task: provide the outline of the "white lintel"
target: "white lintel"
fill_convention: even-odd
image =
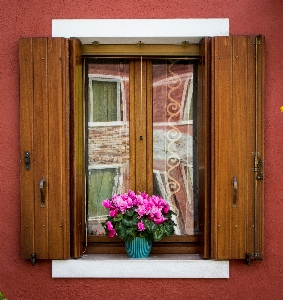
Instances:
[[[90,44],[95,41],[101,44],[134,44],[140,42],[147,44],[181,44],[184,40],[193,43],[198,43],[201,38],[207,36],[229,36],[229,18],[210,18],[206,19],[52,19],[52,37],[66,37],[64,38],[76,37],[80,39],[83,44]]]

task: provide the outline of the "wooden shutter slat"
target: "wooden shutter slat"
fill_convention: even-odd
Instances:
[[[81,44],[78,39],[73,38],[69,40],[70,54],[70,131],[71,141],[70,145],[71,177],[71,187],[70,191],[71,203],[71,256],[78,259],[83,253],[84,228],[85,187],[84,179],[85,177],[84,162],[84,114],[83,89],[82,76],[82,59]]]
[[[22,218],[22,232],[25,225],[25,219],[29,218],[34,221],[31,225],[34,229],[33,235],[28,236],[22,235],[22,256],[29,259],[31,254],[35,254],[37,259],[60,259],[69,257],[69,215],[68,211],[69,203],[69,126],[68,120],[69,116],[68,69],[68,64],[63,64],[61,60],[68,60],[68,46],[63,38],[35,38],[31,39],[21,39],[20,44],[20,66],[24,65],[24,53],[27,48],[32,55],[31,59],[33,63],[29,65],[30,79],[25,76],[24,66],[20,69],[20,87],[29,86],[30,92],[26,93],[24,87],[20,95],[21,107],[21,153],[31,147],[31,172],[24,169],[23,161],[21,161],[21,196]],[[43,178],[45,182],[44,191],[44,207],[42,207],[42,197],[40,189],[40,183]],[[31,122],[30,132],[26,134],[25,122]],[[28,193],[23,184],[28,184],[29,188]],[[26,135],[30,135],[30,141],[26,141]]]
[[[136,183],[135,174],[132,173],[135,169],[136,154],[135,149],[136,142],[135,121],[135,113],[136,109],[135,104],[137,100],[135,98],[136,94],[135,93],[135,84],[133,84],[135,81],[135,63],[134,61],[130,61],[129,68],[129,77],[130,75],[129,82],[133,83],[129,85],[129,95],[130,99],[129,110],[129,131],[130,137],[129,141],[130,149],[130,159],[129,157],[130,163],[130,189],[135,191],[136,187]]]
[[[34,212],[35,216],[35,250],[37,259],[48,257],[48,221],[49,191],[48,156],[48,103],[47,80],[47,64],[48,60],[47,53],[47,38],[40,38],[33,41],[33,70],[34,74],[33,79],[34,103],[34,113],[32,117],[34,122],[33,131],[33,149],[34,147],[33,155],[34,179],[33,183],[34,187],[34,200],[35,208]],[[46,184],[44,190],[45,208],[41,208],[40,182],[44,176]]]
[[[213,250],[222,253],[230,253],[231,238],[230,234],[231,230],[230,226],[231,214],[230,206],[232,205],[231,190],[232,175],[226,172],[231,169],[231,159],[227,150],[232,148],[232,142],[230,138],[232,134],[232,126],[231,122],[232,118],[232,80],[231,76],[232,70],[232,57],[231,42],[228,36],[221,44],[217,43],[213,39],[212,50],[212,56],[214,72],[213,77],[214,77],[212,89],[215,86],[214,97],[214,101],[212,101],[212,124],[215,124],[214,133],[212,136],[212,187],[214,194],[212,215],[217,220],[216,229],[213,235],[217,236],[217,243],[214,244]],[[219,202],[219,199],[225,199],[225,201]],[[218,117],[223,114],[222,118]],[[220,214],[218,212],[226,212]],[[223,181],[227,184],[222,184]],[[219,247],[220,243],[221,249]]]
[[[33,71],[32,67],[33,63],[32,46],[32,39],[21,39],[19,43],[20,50],[19,54],[20,70],[20,114],[21,118],[20,135],[20,173],[21,195],[21,251],[22,258],[31,258],[31,254],[34,253],[34,212],[34,202],[29,200],[34,198],[33,181],[34,171],[33,164],[29,171],[25,171],[25,151],[29,151],[33,155],[32,133],[33,131],[33,118],[29,117],[33,114]]]
[[[146,80],[146,62],[135,61],[135,74],[137,74],[135,85],[135,114],[133,118],[135,121],[135,128],[136,132],[135,139],[135,149],[136,157],[140,157],[135,163],[135,192],[143,191],[147,185],[147,171],[146,167],[147,159],[147,144],[146,131],[147,129],[144,120],[147,111],[146,104],[146,93],[147,89]]]
[[[248,123],[254,119],[250,119],[249,112],[251,111],[248,106],[249,103],[247,95],[248,89],[247,85],[248,81],[247,72],[248,63],[247,58],[247,41],[245,37],[240,37],[233,40],[232,52],[233,72],[233,119],[232,132],[238,139],[233,139],[232,152],[232,157],[238,158],[233,161],[233,165],[234,173],[238,175],[239,180],[238,185],[237,204],[237,208],[232,209],[231,241],[235,241],[235,246],[231,247],[231,257],[236,258],[241,257],[241,249],[245,249],[246,235],[246,224],[247,212],[245,206],[249,199],[248,195],[251,190],[249,186],[250,181],[247,177],[253,172],[247,172],[249,158],[247,154],[252,152],[251,144],[254,125]],[[244,125],[247,121],[248,125]]]
[[[212,195],[212,257],[219,259],[244,259],[248,253],[254,259],[262,255],[255,250],[258,239],[262,242],[262,231],[256,223],[262,224],[263,181],[256,181],[256,174],[251,170],[255,167],[253,154],[256,150],[255,139],[257,127],[256,122],[257,116],[262,129],[262,110],[258,110],[256,97],[261,104],[263,94],[258,94],[257,80],[263,73],[256,74],[255,44],[254,46],[255,37],[215,37],[212,43],[212,74],[213,78],[212,93]],[[237,181],[237,192],[236,203],[234,203],[234,190],[233,181],[234,175]],[[262,145],[263,129],[258,134],[260,138],[257,144]],[[256,200],[258,194],[262,195],[257,205]],[[257,64],[257,68],[262,69],[262,65]],[[259,89],[263,90],[263,84]]]
[[[146,84],[147,88],[146,91],[146,112],[147,110],[146,117],[146,162],[147,170],[148,170],[146,175],[147,177],[146,190],[149,195],[153,195],[153,115],[152,113],[153,109],[152,80],[152,63],[148,61],[147,60],[146,67]]]
[[[211,137],[210,133],[211,119],[211,73],[211,38],[204,38],[200,43],[200,60],[198,72],[198,89],[197,112],[198,110],[197,118],[198,160],[198,197],[199,201],[198,205],[199,221],[199,227],[200,255],[204,258],[210,258],[211,254],[211,245],[210,241],[211,237],[211,224],[210,220],[211,216],[211,202],[210,204],[211,183],[210,170],[211,166],[210,162],[211,158]]]
[[[258,36],[255,42],[259,43],[257,49],[257,113],[257,122],[256,126],[257,136],[257,141],[256,150],[259,151],[261,157],[263,161],[263,170],[264,168],[264,90],[265,76],[264,72],[265,68],[265,38],[262,36]],[[255,209],[257,213],[258,217],[255,223],[256,228],[255,233],[255,239],[256,249],[255,249],[258,253],[258,258],[263,260],[264,254],[264,173],[263,176],[263,181],[257,181],[256,184],[257,189],[255,193],[257,200]]]
[[[50,258],[67,255],[67,248],[65,247],[66,239],[66,235],[69,236],[69,232],[65,232],[64,229],[69,227],[69,206],[65,206],[66,202],[62,199],[68,199],[70,193],[66,193],[69,189],[69,171],[65,171],[69,169],[69,110],[68,103],[69,99],[68,88],[68,80],[66,80],[68,65],[68,49],[67,40],[55,39],[50,38],[48,41],[48,61],[47,65],[48,73],[48,102],[49,120],[48,129],[49,135],[48,139],[49,149],[49,178],[48,182],[50,187],[58,185],[60,183],[62,186],[55,189],[50,189],[49,192],[49,246]],[[53,166],[56,168],[57,172],[53,170]]]

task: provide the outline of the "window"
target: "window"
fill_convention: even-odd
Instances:
[[[196,99],[196,86],[198,58],[180,57],[167,58],[142,56],[113,58],[88,56],[84,60],[86,116],[87,121],[86,128],[87,142],[86,146],[87,202],[87,214],[88,234],[86,246],[88,253],[96,252],[97,245],[103,237],[106,243],[114,241],[104,237],[104,231],[101,222],[106,221],[107,211],[101,207],[102,200],[116,193],[124,193],[131,189],[160,195],[170,203],[177,216],[175,221],[177,225],[175,231],[179,241],[193,242],[197,240],[198,229],[197,200],[197,180],[193,180],[193,170],[197,165],[196,142],[193,147],[193,141],[197,134],[193,124],[193,103]],[[181,252],[172,246],[174,237],[166,240],[172,245],[166,248],[168,252]],[[115,106],[115,113],[121,121],[117,123],[114,118],[109,118],[106,112],[113,111]],[[97,107],[96,112],[99,116],[99,122],[93,122],[93,107]],[[116,251],[124,252],[124,245],[120,248],[116,246]],[[154,247],[153,252],[160,252],[162,247]],[[191,251],[198,252],[197,246]],[[109,251],[106,246],[101,251]],[[193,150],[195,154],[195,164],[193,158]]]
[[[181,146],[178,174],[183,186],[182,196],[186,195],[189,204],[198,197],[198,226],[192,225],[199,235],[169,238],[157,245],[156,251],[185,253],[200,252],[207,258],[261,258],[263,251],[263,183],[262,178],[263,148],[263,133],[262,104],[263,94],[264,38],[252,37],[220,37],[204,40],[200,46],[198,68],[198,98],[194,89],[189,89],[192,78],[184,77],[180,107],[180,115],[172,117],[169,125],[165,125],[158,111],[153,113],[153,120],[149,120],[151,115],[143,114],[150,105],[151,93],[160,97],[163,79],[158,72],[164,67],[159,60],[128,62],[135,74],[153,74],[157,68],[157,80],[150,84],[147,80],[150,76],[142,77],[143,86],[148,85],[146,91],[140,88],[140,81],[129,75],[134,88],[129,87],[130,93],[136,101],[134,110],[129,112],[129,135],[135,133],[135,139],[129,138],[129,149],[135,149],[134,154],[142,159],[129,160],[130,169],[138,170],[139,176],[130,176],[130,187],[134,185],[136,189],[151,188],[164,195],[168,194],[169,173],[150,160],[151,155],[159,157],[158,147],[165,143],[166,126],[180,126],[191,127],[197,118],[197,137],[197,169],[191,159],[191,146],[184,157]],[[21,154],[30,153],[30,159],[24,155],[21,164],[22,238],[23,257],[28,258],[34,253],[40,258],[66,258],[70,256],[70,244],[72,257],[79,257],[82,252],[84,233],[84,223],[83,219],[85,203],[83,133],[82,70],[80,45],[77,40],[37,38],[33,39],[22,39],[20,43],[21,103]],[[101,129],[105,126],[122,128],[126,116],[124,108],[123,84],[116,74],[110,78],[94,75],[90,81],[92,91],[88,107],[90,128]],[[86,171],[89,177],[88,184],[106,179],[112,185],[103,185],[105,193],[117,188],[124,180],[123,163],[93,165]],[[102,113],[96,114],[95,97],[106,94],[110,108],[103,109],[103,119],[99,119]],[[101,236],[100,240],[89,240],[88,250],[94,247],[99,252],[108,244],[114,252],[116,247]],[[185,134],[179,144],[188,144],[191,139]],[[132,121],[140,113],[145,122]],[[198,191],[191,192],[197,178]],[[180,232],[187,229],[180,220]],[[70,46],[70,67],[68,59],[68,42]],[[197,98],[197,110],[191,101]],[[147,141],[146,146],[138,146],[141,141]],[[45,200],[45,209],[40,206],[41,200]],[[149,142],[156,136],[157,144]],[[45,187],[40,185],[44,176]],[[103,213],[93,214],[94,219]],[[30,163],[30,171],[24,168]],[[174,144],[174,150],[179,148]],[[149,110],[154,111],[154,106]]]
[[[85,128],[87,140],[86,151],[87,214],[88,234],[86,245],[87,253],[95,251],[96,245],[105,234],[101,223],[107,219],[107,211],[101,207],[102,199],[111,198],[114,193],[124,193],[131,189],[137,191],[144,191],[159,195],[168,201],[176,214],[176,225],[175,232],[181,242],[189,239],[196,240],[198,232],[197,197],[197,181],[192,178],[197,165],[197,145],[192,145],[197,135],[193,125],[193,102],[197,102],[192,97],[197,94],[197,59],[183,56],[170,58],[139,56],[110,58],[97,56],[90,58],[89,56],[84,59],[85,77],[85,102],[87,123]],[[124,252],[124,245],[120,248],[116,247],[116,251]],[[174,243],[171,238],[167,238],[168,242]],[[171,246],[172,251],[180,252]],[[109,112],[114,112],[112,118]],[[110,250],[105,246],[105,252]],[[152,250],[158,253],[158,248]],[[193,157],[195,151],[195,163]],[[194,251],[198,251],[197,246]]]

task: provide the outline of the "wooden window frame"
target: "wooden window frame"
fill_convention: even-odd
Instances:
[[[135,117],[134,110],[136,109],[133,104],[139,105],[141,101],[134,101],[135,98],[139,99],[140,95],[140,79],[135,81],[134,73],[140,74],[140,56],[143,60],[150,59],[159,58],[175,57],[173,58],[184,57],[192,58],[194,61],[199,59],[199,45],[189,45],[184,45],[82,45],[82,57],[88,58],[95,57],[123,57],[133,59],[130,64],[130,73],[133,76],[129,79],[134,83],[130,87],[130,95],[132,105],[130,107],[130,132],[132,132],[130,139],[131,156],[130,161],[130,168],[133,170],[139,169],[139,176],[130,176],[131,186],[135,186],[136,190],[140,190],[139,186],[146,186],[149,193],[152,193],[153,187],[153,174],[148,174],[146,166],[152,166],[152,118],[147,113],[147,125],[144,134],[147,138],[147,142],[144,144],[144,148],[138,147],[139,143],[139,137],[134,134],[139,126],[139,122]],[[154,243],[151,253],[156,254],[199,254],[200,250],[198,235],[190,235],[186,236],[176,236],[164,237],[161,241]],[[84,253],[89,254],[125,254],[124,242],[117,237],[111,238],[104,236],[85,236]],[[143,67],[144,81],[143,85],[151,86],[151,64],[148,64],[144,61]],[[152,109],[152,100],[151,89],[147,89],[148,93],[143,93],[143,102],[144,108],[137,109]],[[137,150],[145,160],[138,160],[139,165],[137,167],[135,158]],[[142,180],[136,181],[136,177]],[[144,176],[140,175],[144,172]]]
[[[21,238],[23,258],[58,259],[77,258],[82,256],[84,239],[85,172],[84,155],[84,123],[83,116],[84,109],[82,75],[82,55],[90,55],[92,49],[104,49],[103,54],[112,55],[131,55],[135,49],[137,55],[160,56],[169,56],[174,50],[177,55],[191,55],[200,57],[198,81],[198,111],[203,111],[198,117],[198,143],[203,146],[198,148],[199,175],[199,236],[195,238],[187,237],[187,241],[178,245],[181,237],[169,237],[158,243],[163,252],[169,251],[173,240],[181,252],[190,253],[196,250],[203,258],[226,259],[262,259],[264,251],[263,235],[264,229],[263,215],[264,191],[263,171],[264,159],[264,55],[265,41],[263,36],[241,36],[237,37],[219,37],[203,39],[199,45],[183,46],[169,45],[165,47],[140,44],[122,48],[118,51],[117,45],[81,46],[79,39],[49,38],[25,38],[20,40],[20,120],[21,140],[20,144],[21,218]],[[95,245],[99,249],[111,243],[103,238]],[[42,207],[42,193],[46,202]],[[114,254],[115,243],[111,245],[112,249]],[[43,175],[46,185],[42,184]]]

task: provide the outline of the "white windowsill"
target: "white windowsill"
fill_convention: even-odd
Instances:
[[[182,255],[171,254],[159,255],[150,255],[150,257],[145,259],[131,259],[124,255],[104,255],[98,254],[100,255],[84,255],[81,259],[59,260],[52,260],[52,277],[55,278],[229,278],[229,261],[203,260],[197,255],[186,254]]]

